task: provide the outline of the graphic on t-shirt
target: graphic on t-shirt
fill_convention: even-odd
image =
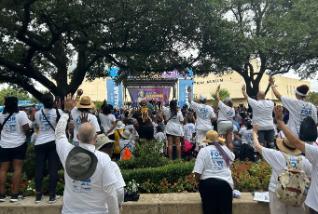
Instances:
[[[306,118],[307,116],[311,116],[312,114],[312,110],[311,106],[305,105],[303,105],[301,109],[301,113],[300,114],[302,119]]]
[[[73,180],[72,187],[73,192],[80,193],[84,193],[91,192],[92,190],[91,183],[91,179],[89,178],[90,179],[79,181],[77,180]]]
[[[52,115],[48,114],[46,116],[48,120],[48,121],[46,120],[44,116],[41,114],[40,113],[39,119],[41,124],[42,124],[40,128],[40,131],[49,131],[51,128],[48,122],[49,120],[50,121],[51,120],[51,116]]]
[[[295,157],[290,157],[290,161],[289,159],[290,163],[290,166],[293,168],[297,168],[298,159]]]
[[[214,170],[220,170],[224,169],[225,163],[225,162],[223,158],[220,153],[216,150],[212,150],[210,153],[213,164],[214,162],[213,166]]]
[[[16,116],[14,115],[12,115],[7,121],[5,125],[4,126],[4,130],[7,132],[13,133],[17,131],[17,129],[16,124],[17,126],[16,120]]]
[[[205,119],[209,119],[209,115],[208,112],[209,114],[209,109],[207,108],[199,108],[197,114],[198,112],[198,117],[207,120]]]

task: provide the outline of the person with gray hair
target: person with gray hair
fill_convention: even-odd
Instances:
[[[68,114],[63,114],[60,119],[55,130],[56,140],[56,149],[63,166],[65,173],[64,172],[65,186],[63,200],[62,214],[76,214],[80,213],[91,214],[103,214],[107,213],[112,214],[119,214],[119,206],[116,189],[116,184],[117,180],[113,172],[111,165],[111,160],[108,155],[95,149],[96,139],[96,130],[93,124],[89,123],[87,117],[81,117],[82,124],[79,127],[77,137],[79,140],[79,145],[75,146],[69,143],[65,133],[65,130],[68,122],[69,116]],[[65,111],[69,113],[72,108],[73,99],[69,96],[65,102]]]

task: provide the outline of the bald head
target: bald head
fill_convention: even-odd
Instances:
[[[264,91],[259,91],[257,95],[257,99],[260,100],[264,100],[266,96]]]
[[[81,125],[79,128],[78,134],[77,136],[79,140],[81,143],[90,144],[95,144],[96,142],[96,131],[94,127],[91,123],[87,122],[82,124]]]

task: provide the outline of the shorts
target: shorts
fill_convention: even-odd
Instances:
[[[15,148],[4,148],[0,147],[0,163],[5,162],[10,162],[14,160],[24,160],[26,159],[27,143],[22,144],[22,145]]]
[[[273,148],[275,147],[274,138],[275,133],[274,130],[259,130],[258,132],[258,136],[260,144],[261,144],[266,147],[269,148]]]
[[[217,125],[217,130],[219,135],[224,135],[228,133],[226,132],[233,130],[233,123],[230,121],[219,121]]]

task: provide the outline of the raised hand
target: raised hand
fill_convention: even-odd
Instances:
[[[88,122],[89,122],[88,115],[88,113],[87,112],[83,112],[80,117],[81,123],[82,124]]]
[[[69,94],[65,97],[64,102],[64,111],[66,112],[70,112],[76,105],[76,101],[71,94]]]
[[[283,121],[283,107],[281,106],[277,106],[274,108],[275,118],[277,121]]]

